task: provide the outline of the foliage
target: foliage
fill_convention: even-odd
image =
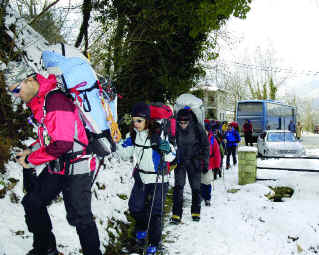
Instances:
[[[278,88],[279,87],[276,87],[273,81],[273,79],[271,76],[269,83],[269,98],[273,100],[276,100],[276,95]]]
[[[32,136],[32,127],[27,122],[27,117],[31,114],[23,108],[22,104],[17,101],[13,100],[12,96],[8,94],[2,71],[0,73],[0,120],[1,118],[0,127],[0,172],[4,174],[4,165],[10,157],[10,149],[17,146],[23,148],[22,141]],[[1,18],[0,23],[0,61],[7,63],[14,60],[19,60],[20,56],[19,53],[15,49],[15,42],[10,38],[6,32],[6,29],[4,25],[4,20],[6,16],[6,7],[8,2],[3,1],[0,7]],[[14,26],[10,28],[12,32],[16,32]]]
[[[191,95],[192,94],[197,97],[203,100],[204,100],[204,96],[205,92],[203,89],[196,89],[198,90],[191,91]]]
[[[21,141],[33,136],[32,126],[27,123],[27,118],[30,114],[30,112],[23,109],[22,103],[13,103],[11,97],[7,92],[2,73],[0,73],[0,120],[1,118],[0,127],[0,171],[4,173],[4,163],[9,159],[10,155],[10,148],[14,147],[18,147],[22,148],[24,147]]]
[[[251,80],[248,78],[247,77],[247,82],[251,95],[251,99],[260,99],[258,100],[267,99],[276,100],[276,94],[278,90],[278,88],[274,83],[272,76],[270,76],[269,80],[263,83],[262,88],[261,87],[258,81],[255,86],[253,85]]]
[[[214,48],[217,41],[208,39],[209,33],[219,29],[231,15],[244,18],[249,9],[248,4],[251,0],[218,0],[214,1],[202,0],[159,0],[155,1],[145,0],[125,0],[121,1],[103,0],[97,7],[101,14],[99,20],[103,25],[103,29],[108,32],[112,30],[110,39],[106,41],[103,53],[106,57],[105,62],[105,72],[110,72],[111,66],[115,67],[113,77],[124,100],[118,102],[122,113],[128,112],[134,102],[147,100],[152,101],[171,102],[181,93],[189,90],[204,73],[202,66],[198,64],[200,59],[214,59],[218,56]]]

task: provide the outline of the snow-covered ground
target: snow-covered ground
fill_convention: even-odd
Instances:
[[[192,222],[190,214],[191,193],[188,184],[185,188],[185,206],[182,224],[176,226],[165,223],[164,232],[166,239],[165,246],[169,254],[180,254],[199,255],[204,254],[229,255],[234,254],[238,255],[263,254],[271,255],[302,254],[319,254],[319,186],[319,173],[278,171],[270,170],[258,170],[258,179],[276,179],[272,181],[257,181],[256,183],[242,186],[237,185],[238,181],[238,170],[236,166],[224,172],[224,177],[217,180],[213,183],[213,198],[211,207],[202,207],[200,222]],[[98,227],[101,241],[101,250],[106,251],[102,246],[109,244],[109,236],[106,230],[107,220],[113,218],[127,222],[123,212],[127,210],[127,199],[123,199],[124,195],[128,197],[133,183],[130,164],[113,162],[112,168],[100,172],[97,181],[99,185],[94,185],[92,206]],[[12,190],[8,191],[5,197],[0,200],[0,255],[8,255],[25,254],[32,246],[32,237],[25,224],[23,208],[20,203],[23,196],[22,187],[22,170],[15,162],[8,162],[7,167],[7,175],[4,180],[6,183],[9,177],[20,180]],[[65,210],[62,202],[51,204],[49,208],[59,248],[65,255],[74,254],[80,254],[80,246],[75,229],[68,224],[65,218]],[[258,165],[273,167],[302,168],[319,170],[319,160],[304,160],[283,159],[279,160],[258,160]],[[295,193],[283,202],[272,202],[264,196],[272,190],[267,186],[288,186],[294,189]],[[311,155],[319,155],[319,148],[308,151]],[[14,193],[18,199],[19,203],[13,203]],[[227,192],[233,189],[239,189],[236,193]],[[111,229],[112,233],[117,235],[116,231]],[[170,179],[173,185],[173,175]]]
[[[165,230],[170,237],[174,237],[175,242],[166,244],[169,254],[191,254],[202,255],[206,254],[225,255],[248,255],[263,254],[267,255],[306,254],[319,254],[319,189],[318,185],[319,173],[292,172],[269,170],[258,170],[258,179],[276,179],[276,181],[257,181],[256,183],[242,186],[237,185],[238,181],[238,169],[235,167],[230,170],[225,170],[224,177],[217,180],[214,184],[212,207],[202,207],[200,223],[191,222],[190,207],[185,208],[185,214],[183,218],[184,225],[176,226],[167,226]],[[319,160],[297,160],[288,159],[284,160],[258,160],[258,166],[297,168],[307,168],[319,170]],[[293,188],[295,192],[291,198],[287,198],[284,202],[272,202],[264,196],[272,190],[267,186],[287,186]],[[319,156],[319,150],[313,150],[310,154]],[[233,189],[240,189],[235,193],[226,192]],[[189,188],[186,196],[190,199],[190,192]]]

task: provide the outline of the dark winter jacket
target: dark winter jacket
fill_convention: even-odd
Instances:
[[[182,163],[187,160],[196,161],[195,163],[202,162],[202,167],[206,167],[208,169],[209,152],[210,150],[209,141],[206,132],[201,124],[194,120],[189,123],[186,129],[182,129],[178,124],[176,130],[177,154],[177,162]]]
[[[288,126],[288,130],[292,132],[296,132],[296,127],[294,123],[292,122],[290,122]]]

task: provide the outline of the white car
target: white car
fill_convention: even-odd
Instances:
[[[305,156],[305,151],[304,146],[296,139],[294,133],[287,130],[267,130],[264,134],[258,137],[257,141],[258,155],[261,156],[299,156]]]

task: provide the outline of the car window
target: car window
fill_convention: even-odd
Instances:
[[[277,142],[290,141],[294,141],[296,140],[293,133],[288,132],[284,132],[280,133],[281,132],[278,132],[274,133],[268,133],[267,140],[267,141],[272,142]]]

